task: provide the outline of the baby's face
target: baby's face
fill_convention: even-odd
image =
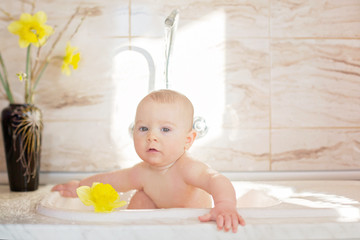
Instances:
[[[134,141],[135,149],[140,158],[144,161],[155,167],[164,167],[176,161],[184,153],[187,146],[188,139],[191,129],[189,126],[189,112],[183,104],[173,103],[160,103],[156,102],[151,99],[147,99],[141,103],[138,107],[135,120],[134,135]]]

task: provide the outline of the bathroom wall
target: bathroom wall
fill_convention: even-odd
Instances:
[[[101,171],[130,166],[139,161],[135,153],[128,128],[133,119],[137,103],[148,91],[149,72],[155,74],[156,88],[164,88],[164,21],[173,9],[180,9],[180,18],[169,69],[170,88],[183,92],[193,101],[196,115],[206,118],[209,130],[206,136],[197,140],[190,151],[193,155],[221,171],[289,171],[312,170],[345,170],[360,169],[360,0],[294,0],[290,1],[274,0],[171,0],[106,0],[36,0],[35,11],[44,10],[48,15],[48,24],[57,26],[56,31],[60,31],[78,4],[88,9],[89,15],[71,42],[82,52],[79,68],[69,77],[60,74],[61,62],[54,62],[40,81],[35,102],[43,110],[44,126],[41,170],[46,171]],[[18,48],[17,37],[7,32],[7,25],[23,11],[31,12],[30,1],[3,0],[0,5],[11,17],[0,11],[0,50],[6,63],[17,102],[23,101],[22,84],[16,80],[15,72],[24,71],[25,49]],[[54,50],[55,55],[62,55],[67,39],[75,27],[75,23]],[[0,148],[0,171],[6,171],[2,142]],[[0,100],[0,108],[6,107],[8,103],[2,93]],[[150,54],[156,67],[148,69],[149,58],[145,53]],[[79,15],[73,23],[81,21]]]

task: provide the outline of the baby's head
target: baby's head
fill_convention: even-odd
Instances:
[[[153,166],[159,167],[163,167],[173,163],[183,155],[186,150],[190,148],[196,136],[196,132],[192,129],[193,121],[193,106],[187,97],[177,92],[170,90],[160,90],[152,92],[142,99],[137,108],[135,120],[134,135],[133,133],[135,150],[142,160]]]
[[[171,90],[165,89],[154,91],[143,98],[140,102],[137,109],[136,116],[137,117],[142,106],[151,102],[154,104],[169,104],[173,105],[173,110],[168,114],[172,114],[175,112],[180,113],[182,117],[178,119],[183,121],[188,131],[191,131],[193,126],[193,121],[194,109],[192,104],[190,100],[184,95],[178,92]]]

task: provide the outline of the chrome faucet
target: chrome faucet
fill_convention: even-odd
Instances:
[[[175,33],[177,29],[178,22],[179,16],[179,11],[180,10],[176,9],[171,12],[171,13],[165,20],[165,69],[164,73],[165,77],[165,86],[167,90],[169,87],[169,80],[168,76],[169,68],[170,58],[172,51],[175,37]]]
[[[175,37],[175,32],[176,32],[179,19],[179,10],[175,8],[171,13],[165,20],[164,25],[165,23],[165,68],[164,72],[165,82],[165,88],[169,89],[171,85],[169,81],[168,72],[169,74],[169,68],[170,58],[173,50],[173,46]],[[131,46],[121,48],[118,52],[125,50],[131,50],[136,51],[142,54],[146,59],[148,63],[150,77],[149,75],[149,82],[148,91],[150,92],[155,89],[155,65],[153,59],[149,53],[144,49],[137,47]],[[193,124],[193,128],[197,133],[197,138],[201,138],[207,134],[208,130],[205,119],[198,116],[194,118]],[[128,129],[129,133],[132,138],[133,135],[134,127],[134,123],[131,123]]]

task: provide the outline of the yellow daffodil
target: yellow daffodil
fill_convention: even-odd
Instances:
[[[70,65],[72,66],[74,70],[78,68],[78,63],[80,60],[80,53],[75,53],[78,49],[78,48],[71,46],[69,42],[68,41],[66,48],[65,55],[63,59],[62,70],[63,73],[69,76],[71,73],[70,69]]]
[[[29,46],[29,44],[33,44],[37,47],[44,45],[46,43],[47,39],[53,32],[53,28],[50,26],[45,24],[47,20],[47,16],[44,11],[40,11],[32,15],[27,13],[23,13],[20,17],[20,20],[9,23],[8,30],[12,33],[19,36],[19,44],[21,48],[25,48]]]
[[[120,196],[113,187],[109,184],[97,183],[93,183],[92,187],[84,186],[79,187],[76,191],[79,198],[84,204],[84,205],[89,206],[93,205],[95,212],[112,212],[116,208],[122,207],[122,206],[126,205],[126,201],[120,201]]]

